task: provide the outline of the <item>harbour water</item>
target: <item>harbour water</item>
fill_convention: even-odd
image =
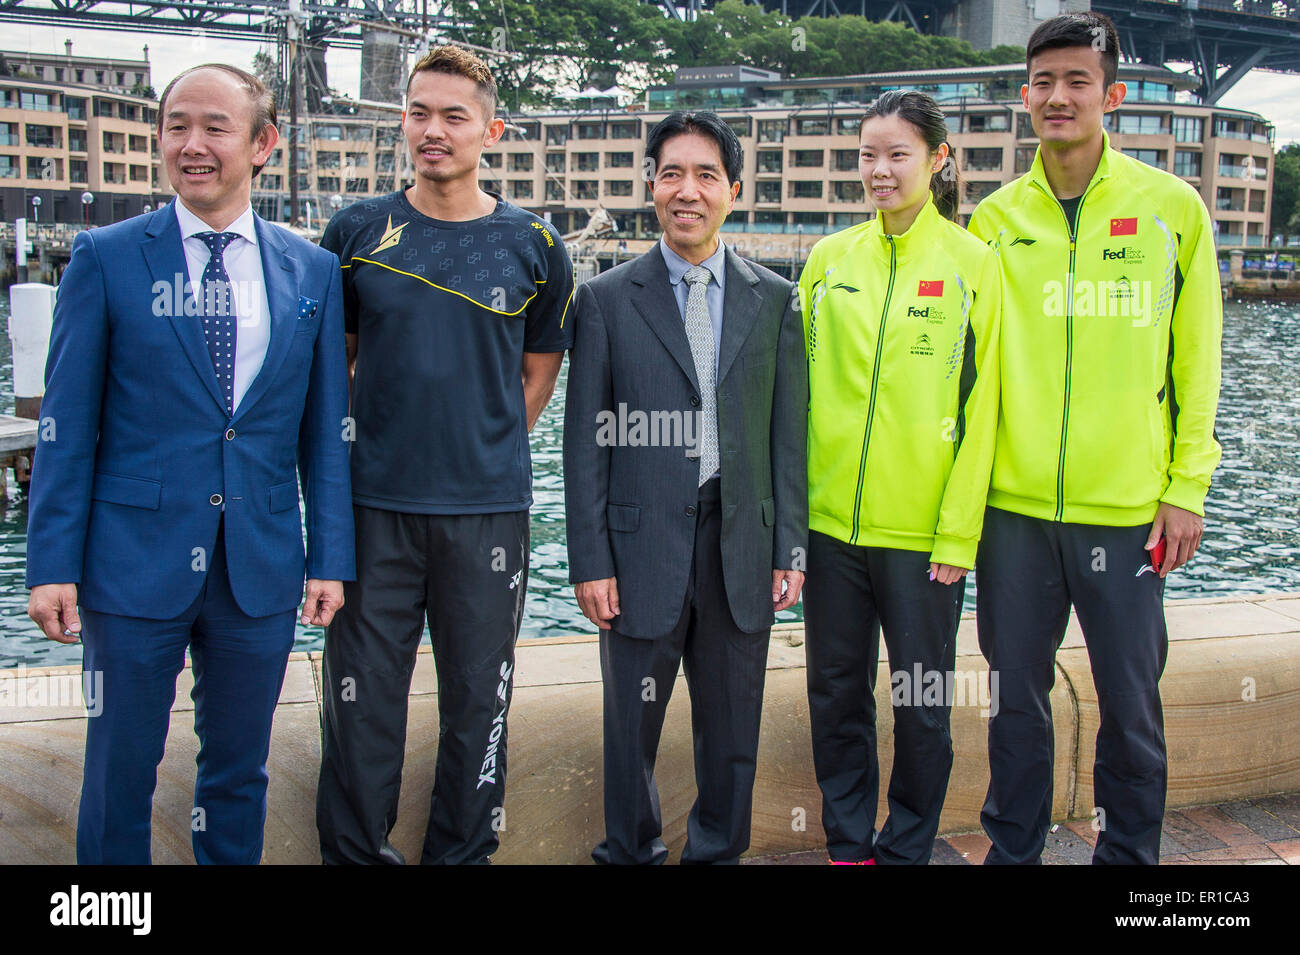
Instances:
[[[1294,370],[1300,366],[1300,311],[1292,304],[1229,303],[1225,312],[1223,388],[1216,429],[1224,453],[1208,499],[1204,541],[1194,563],[1168,577],[1167,598],[1300,589],[1300,393]],[[522,640],[592,631],[579,612],[567,580],[561,450],[564,384],[563,371],[555,396],[532,433],[534,497],[530,575]],[[26,615],[27,590],[24,586],[26,499],[11,488],[11,499],[0,506],[0,667],[76,664],[80,661],[80,645],[57,645],[43,638]],[[0,301],[0,413],[13,414],[11,352],[7,332],[8,300]],[[321,629],[299,627],[296,650],[320,649]],[[975,584],[966,587],[966,609],[974,609]],[[798,609],[780,615],[783,620],[799,620]]]

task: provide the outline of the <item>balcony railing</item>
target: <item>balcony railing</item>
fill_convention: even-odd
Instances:
[[[815,224],[790,225],[786,224],[751,223],[724,223],[721,227],[721,231],[728,232],[785,234],[793,235],[801,232],[805,235],[817,235],[833,233],[846,227],[841,225]],[[805,252],[811,248],[811,244],[805,244]]]
[[[1268,170],[1267,165],[1256,165],[1226,164],[1220,163],[1218,167],[1218,175],[1224,178],[1265,180],[1268,176]]]

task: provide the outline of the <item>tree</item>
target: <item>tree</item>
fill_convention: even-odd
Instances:
[[[488,57],[504,104],[514,109],[552,105],[561,86],[604,88],[615,83],[639,94],[648,86],[667,83],[676,67],[748,65],[794,78],[1023,62],[1024,50],[1010,45],[978,52],[965,40],[920,34],[899,22],[875,22],[860,16],[792,18],[742,0],[723,0],[691,22],[669,17],[659,5],[633,0],[455,0],[448,12],[463,25],[446,36],[496,52]]]
[[[666,29],[672,49],[672,61],[676,66],[745,65],[776,71],[791,77],[833,76],[851,74],[958,67],[1023,61],[1023,48],[1003,45],[988,51],[977,51],[966,41],[955,38],[924,35],[899,22],[876,22],[861,16],[805,17],[796,20],[738,0],[723,0],[708,13],[689,23],[678,24],[669,20]]]
[[[1026,51],[1024,47],[1004,44],[979,53],[983,65],[1000,65],[1016,63],[1024,63]]]
[[[780,71],[788,71],[795,36],[791,30],[794,21],[780,13],[735,0],[724,0],[707,13],[703,13],[694,21],[684,22],[666,18],[663,27],[671,51],[670,60],[675,67],[712,66],[743,64]]]
[[[1300,144],[1292,143],[1279,150],[1275,156],[1269,231],[1269,235],[1281,235],[1284,245],[1290,236],[1300,233]]]
[[[564,0],[560,2],[532,3],[525,0],[457,0],[450,12],[466,26],[448,35],[451,41],[459,40],[495,51],[497,56],[487,56],[504,103],[511,108],[550,105],[558,88],[595,86],[605,88],[616,83],[637,90],[666,79],[669,73],[665,26],[669,23],[660,7],[635,0]]]

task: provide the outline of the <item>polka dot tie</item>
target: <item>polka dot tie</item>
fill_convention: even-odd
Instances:
[[[210,256],[202,275],[201,284],[202,291],[201,304],[204,335],[217,379],[225,399],[227,414],[233,414],[233,377],[237,337],[237,325],[231,283],[223,258],[225,249],[241,235],[231,232],[203,232],[195,235],[209,248]]]

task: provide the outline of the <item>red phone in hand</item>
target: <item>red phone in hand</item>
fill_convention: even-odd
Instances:
[[[1158,574],[1164,561],[1166,553],[1166,537],[1162,534],[1155,545],[1149,552],[1149,558],[1151,565]]]

